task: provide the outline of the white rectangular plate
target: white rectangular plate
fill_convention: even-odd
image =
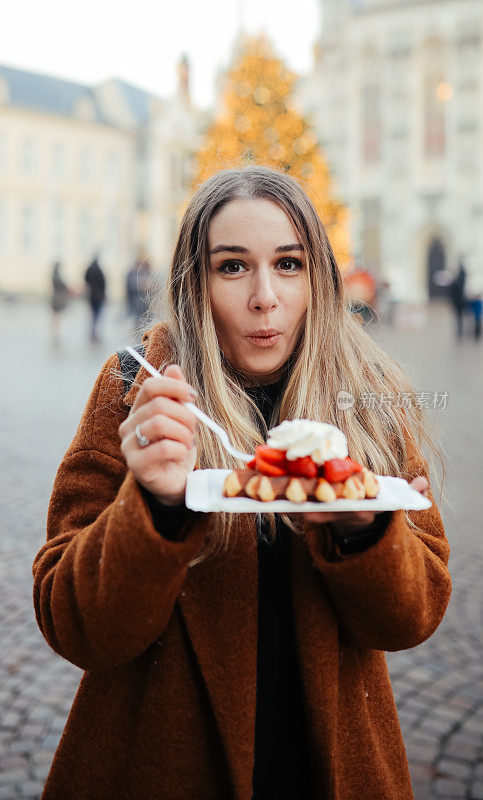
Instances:
[[[340,499],[330,502],[316,502],[312,501],[299,504],[286,500],[277,500],[270,502],[257,501],[246,497],[224,497],[222,491],[225,477],[232,470],[208,469],[206,470],[195,470],[188,475],[185,498],[186,506],[193,510],[205,512],[224,511],[235,513],[275,512],[282,513],[321,511],[345,511],[368,510],[380,511],[401,509],[410,510],[424,510],[432,506],[431,501],[409,486],[405,480],[397,477],[377,476],[380,486],[379,495],[374,499],[354,500]]]

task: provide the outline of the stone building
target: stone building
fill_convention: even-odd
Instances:
[[[67,282],[81,287],[87,262],[97,253],[108,278],[111,297],[122,296],[125,273],[138,256],[150,258],[154,269],[164,269],[169,261],[179,221],[179,211],[191,179],[193,163],[204,121],[190,101],[188,63],[183,58],[179,65],[179,84],[176,96],[163,100],[121,80],[113,79],[93,87],[0,65],[0,292],[43,293],[48,292],[51,267],[55,260],[61,261]]]
[[[321,31],[315,49],[313,73],[300,84],[300,100],[310,114],[331,167],[340,194],[351,210],[355,261],[390,282],[397,297],[418,304],[441,294],[441,271],[455,269],[460,256],[466,261],[471,285],[483,289],[483,0],[321,0]]]

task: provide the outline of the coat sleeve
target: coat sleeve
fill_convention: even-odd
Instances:
[[[342,556],[334,543],[327,525],[305,523],[305,535],[315,568],[321,572],[341,628],[357,646],[380,650],[395,651],[417,646],[433,633],[443,618],[451,593],[451,581],[448,570],[449,546],[440,514],[435,504],[430,486],[428,494],[433,506],[426,510],[407,512],[410,520],[421,530],[413,530],[407,523],[404,510],[393,511],[381,538],[364,552]],[[427,460],[416,456],[415,446],[410,446],[405,477],[409,482],[419,474],[429,479]]]
[[[83,669],[108,669],[128,662],[143,653],[162,633],[166,626],[181,588],[190,562],[200,551],[208,529],[211,515],[192,512],[183,523],[182,541],[169,540],[155,525],[143,491],[123,460],[117,431],[120,421],[127,415],[127,408],[122,408],[120,385],[115,385],[118,393],[113,395],[110,374],[115,361],[109,360],[100,374],[89,399],[76,435],[58,470],[49,507],[46,542],[33,561],[34,603],[37,621],[46,640],[57,653]]]

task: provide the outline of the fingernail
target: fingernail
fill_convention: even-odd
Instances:
[[[188,392],[190,396],[193,400],[196,400],[198,393],[197,391],[193,389],[189,389],[189,392]]]

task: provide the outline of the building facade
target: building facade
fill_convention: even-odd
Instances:
[[[316,46],[313,73],[300,84],[300,99],[314,124],[340,194],[352,212],[354,253],[356,262],[390,283],[397,298],[418,304],[446,292],[440,284],[462,257],[469,272],[469,283],[477,289],[483,289],[483,0],[321,0],[321,32]]]
[[[116,78],[91,87],[0,65],[0,292],[46,294],[53,262],[60,260],[65,278],[71,286],[82,287],[85,267],[97,253],[107,277],[110,297],[120,297],[124,290],[124,275],[137,257],[149,258],[155,270],[164,270],[169,262],[179,222],[179,212],[191,180],[194,157],[205,120],[190,102],[187,60],[182,58],[179,68],[179,86],[176,96],[165,101]]]

